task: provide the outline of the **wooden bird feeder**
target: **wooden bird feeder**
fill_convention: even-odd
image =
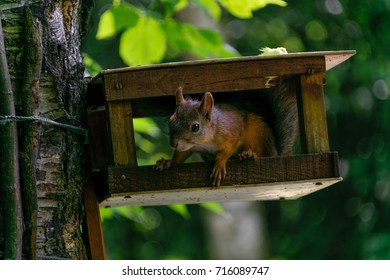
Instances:
[[[259,200],[295,199],[324,188],[340,181],[337,152],[330,152],[323,89],[325,78],[325,72],[353,56],[355,51],[295,53],[289,54],[194,61],[125,68],[102,71],[89,85],[88,98],[89,113],[87,117],[91,158],[91,169],[94,175],[94,184],[101,207],[127,205],[162,205],[178,203],[199,203],[208,201]],[[243,93],[255,90],[266,93],[279,78],[286,75],[293,77],[289,90],[296,91],[299,120],[300,141],[302,153],[293,156],[264,158],[253,160],[240,161],[230,160],[227,165],[227,176],[221,188],[215,189],[206,186],[213,166],[209,163],[183,163],[162,172],[155,171],[151,166],[137,166],[137,161],[133,125],[133,118],[145,117],[170,116],[174,110],[174,94],[178,86],[183,86],[185,94],[202,94],[207,91],[212,92],[216,99],[222,99],[240,92],[240,98],[246,97]]]

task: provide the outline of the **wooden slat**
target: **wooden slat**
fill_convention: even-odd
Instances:
[[[314,57],[324,57],[326,61],[326,71],[334,67],[343,62],[352,56],[356,54],[356,50],[338,50],[336,51],[326,51],[304,52],[299,52],[293,53],[272,55],[262,56],[248,56],[228,58],[222,58],[175,62],[156,64],[141,66],[128,67],[112,69],[102,70],[97,76],[93,78],[91,82],[92,84],[101,83],[102,76],[104,76],[115,73],[128,72],[133,71],[158,69],[174,67],[219,64],[237,62],[243,62],[256,61],[285,59],[294,58],[303,58],[308,59]]]
[[[238,161],[234,160],[228,161],[227,168],[227,176],[223,184],[220,188],[222,195],[224,188],[231,186],[239,189],[242,187],[254,187],[264,185],[273,185],[274,188],[280,187],[279,193],[282,198],[284,183],[311,180],[321,182],[322,179],[339,177],[338,168],[337,153],[333,153],[314,154],[280,157],[264,158],[256,160]],[[193,190],[210,190],[211,188],[207,186],[212,167],[212,163],[190,163],[178,165],[162,172],[154,170],[151,166],[135,167],[108,167],[108,179],[109,193],[112,198],[119,195],[122,199],[127,197],[130,201],[134,194],[138,194],[151,192],[156,194],[167,192],[185,192]],[[108,205],[107,201],[102,204]],[[242,199],[251,199],[247,197]]]
[[[134,132],[132,107],[130,102],[109,102],[108,105],[109,128],[110,130],[112,151],[114,164],[120,166],[136,166],[137,162],[135,148]]]
[[[153,170],[151,166],[137,167],[112,167],[108,169],[108,181],[110,196],[101,202],[101,207],[125,205],[163,205],[173,203],[199,203],[209,201],[251,200],[288,199],[293,199],[323,188],[339,181],[337,153],[312,154],[283,157],[263,158],[258,160],[238,161],[229,161],[227,167],[227,176],[222,186],[216,190],[207,186],[209,175],[213,164],[203,163],[191,163],[178,165],[162,172]]]
[[[227,174],[223,186],[281,182],[323,178],[339,177],[339,174],[335,174],[333,157],[337,157],[337,153],[326,153],[322,154],[312,154],[283,157],[261,158],[263,159],[243,161],[235,160],[228,161],[227,168]],[[186,188],[197,188],[206,187],[212,168],[212,163],[190,163],[178,165],[162,172],[154,170],[151,166],[131,167],[109,167],[108,172],[108,181],[111,193],[141,192],[145,191],[168,190]]]
[[[100,205],[102,207],[130,206],[141,206],[163,205],[180,204],[197,204],[207,202],[220,202],[220,203],[232,201],[256,201],[279,200],[290,200],[299,198],[314,192],[328,187],[342,180],[342,178],[324,178],[326,179],[293,181],[264,184],[237,186],[227,186],[217,189],[206,188],[194,189],[190,189],[183,191],[143,192],[137,193],[133,193],[126,195],[117,195],[106,198]]]
[[[90,258],[94,260],[105,260],[105,251],[103,235],[101,219],[100,218],[100,210],[98,202],[93,184],[92,178],[89,178],[84,188],[83,196],[84,202],[84,208],[85,212],[84,225],[83,231],[87,238],[87,245],[89,246]]]
[[[179,86],[183,87],[186,93],[202,93],[207,91],[216,92],[234,91],[267,88],[271,86],[272,79],[281,75],[290,75],[308,73],[325,72],[325,60],[323,56],[305,58],[295,57],[287,59],[244,61],[224,63],[206,64],[193,64],[153,69],[153,68],[140,69],[137,71],[119,72],[117,73],[113,72],[104,76],[106,91],[106,101],[124,100],[162,96],[173,95],[176,90]]]
[[[94,110],[90,110],[87,115],[87,120],[89,143],[88,147],[89,147],[91,159],[92,169],[96,171],[99,170],[104,170],[107,165],[113,165],[111,154],[109,150],[109,143],[107,134],[106,119],[106,112],[105,107],[99,107]]]
[[[314,74],[301,75],[300,80],[300,89],[297,93],[297,100],[301,141],[302,151],[304,153],[308,153],[329,152],[329,145],[327,124],[323,90],[324,79],[324,73],[316,73]]]
[[[326,62],[326,69],[327,71],[342,63],[357,53],[355,52],[357,51],[351,50],[347,51],[340,51],[325,53],[327,52],[324,53]]]

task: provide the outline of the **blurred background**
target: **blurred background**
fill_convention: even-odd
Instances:
[[[101,209],[107,257],[111,259],[390,259],[390,105],[389,96],[390,74],[390,0],[290,0],[286,1],[214,0],[142,0],[138,1],[96,0],[90,19],[90,26],[82,47],[89,76],[94,75],[103,69],[184,60],[255,55],[264,47],[284,47],[290,52],[345,50],[356,50],[357,54],[346,62],[327,72],[327,83],[325,87],[329,135],[331,150],[339,152],[341,173],[344,181],[298,200],[287,201],[190,205],[175,205],[160,207],[125,207]],[[138,162],[145,165],[154,164],[157,159],[171,156],[168,140],[167,119],[135,119]]]

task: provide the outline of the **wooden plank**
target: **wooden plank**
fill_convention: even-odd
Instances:
[[[178,191],[167,191],[161,192],[153,191],[147,192],[133,193],[126,195],[117,195],[109,197],[100,203],[100,207],[136,206],[149,206],[160,205],[183,204],[197,204],[207,202],[220,202],[220,203],[232,201],[256,201],[279,200],[291,200],[300,198],[314,192],[328,187],[342,180],[342,178],[324,178],[326,179],[295,181],[283,182],[264,184],[237,186],[228,186],[217,189],[206,188],[194,189],[190,189]]]
[[[138,165],[137,164],[134,135],[133,118],[132,106],[130,102],[111,102],[107,104],[108,108],[109,128],[110,130],[112,151],[114,164],[118,166],[127,166],[129,165],[134,166]]]
[[[237,62],[246,62],[255,61],[287,59],[292,58],[304,58],[308,59],[314,57],[324,57],[326,61],[326,71],[334,67],[343,62],[352,56],[356,54],[356,50],[338,50],[336,51],[326,51],[304,52],[299,52],[293,53],[272,55],[262,56],[248,56],[228,58],[222,58],[198,60],[175,62],[156,64],[141,66],[128,67],[112,69],[102,70],[97,76],[92,79],[91,83],[95,84],[97,83],[101,83],[101,79],[103,76],[115,73],[120,73],[133,71],[159,69],[174,67],[203,65],[216,64],[230,63]]]
[[[85,185],[83,195],[85,215],[84,220],[83,232],[86,237],[91,259],[96,260],[105,260],[105,251],[103,235],[102,225],[100,217],[100,210],[92,179],[92,177],[90,177]]]
[[[97,171],[104,170],[107,165],[112,165],[113,163],[111,154],[109,150],[109,144],[107,132],[106,117],[106,112],[105,107],[101,107],[94,109],[90,109],[87,115],[88,139],[88,145],[90,153],[91,159],[92,170]]]
[[[227,176],[222,186],[218,190],[223,198],[225,187],[232,187],[238,189],[245,187],[249,188],[258,186],[271,185],[275,188],[279,186],[279,197],[283,197],[282,193],[285,186],[285,182],[293,182],[311,180],[320,184],[322,179],[339,177],[338,168],[337,153],[333,152],[331,153],[313,154],[282,157],[263,158],[256,160],[241,161],[237,160],[228,161],[227,168]],[[135,167],[108,167],[108,182],[110,197],[107,201],[112,201],[114,196],[119,196],[120,200],[127,199],[131,200],[134,194],[153,193],[155,194],[169,192],[182,192],[195,191],[199,192],[212,189],[207,186],[210,173],[212,169],[212,163],[190,163],[178,165],[162,172],[154,170],[151,166]],[[252,199],[249,197],[243,197],[245,193],[240,196],[244,199]],[[102,201],[103,205],[107,206],[110,203]],[[261,192],[261,189],[256,189],[256,193]],[[286,197],[291,195],[286,194]]]
[[[326,153],[322,154],[314,154],[279,157],[262,158],[257,160],[249,160],[245,161],[233,160],[228,161],[227,168],[227,175],[223,184],[224,186],[233,185],[238,185],[305,180],[310,179],[328,178],[339,177],[339,174],[335,174],[333,157],[337,157],[337,153]],[[154,170],[151,166],[129,167],[108,167],[108,181],[110,193],[119,193],[177,189],[186,188],[194,188],[207,187],[208,181],[213,164],[211,163],[200,162],[177,165],[162,172]]]
[[[348,51],[345,51],[333,52],[326,54],[325,52],[326,70],[327,71],[342,63],[351,57],[356,54],[356,51],[352,50]]]
[[[292,75],[296,74],[325,72],[325,60],[323,56],[304,58],[297,57],[286,59],[262,60],[207,64],[184,64],[173,67],[168,67],[154,69],[149,67],[135,71],[112,73],[104,76],[104,80],[106,89],[106,101],[124,100],[162,96],[173,95],[176,90],[179,86],[183,87],[186,93],[203,93],[207,91],[218,92],[246,90],[268,88],[272,85],[272,80],[281,75]]]
[[[300,80],[300,90],[297,91],[297,100],[302,151],[304,153],[312,153],[327,152],[330,150],[329,145],[327,124],[323,89],[324,79],[324,73],[317,73],[313,74],[301,75]]]

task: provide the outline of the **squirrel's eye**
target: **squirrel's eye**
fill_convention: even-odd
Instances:
[[[200,127],[199,128],[199,124],[198,123],[194,123],[194,125],[193,123],[191,128],[192,132],[198,132]]]

